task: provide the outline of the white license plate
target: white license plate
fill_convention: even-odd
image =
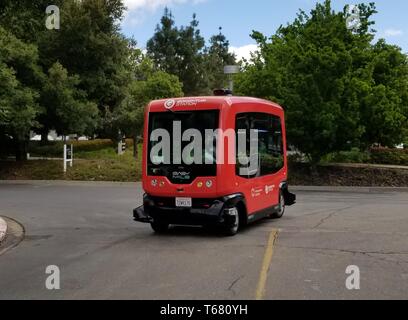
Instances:
[[[192,198],[176,198],[176,207],[191,208],[192,206]]]

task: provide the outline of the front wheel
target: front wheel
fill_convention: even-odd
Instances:
[[[152,223],[151,221],[151,226],[155,233],[164,233],[168,231],[169,229],[169,224],[163,222],[157,221],[153,221]]]
[[[228,208],[228,213],[226,218],[232,222],[227,224],[224,228],[224,234],[227,236],[235,236],[238,232],[240,225],[240,221],[239,210],[237,207],[233,207],[229,209]]]
[[[279,197],[279,206],[278,211],[272,214],[271,217],[271,218],[276,219],[282,218],[283,214],[284,216],[286,206],[285,201],[284,195],[282,190],[280,190]]]

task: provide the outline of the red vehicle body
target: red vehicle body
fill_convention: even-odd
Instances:
[[[145,120],[143,154],[143,186],[145,193],[143,206],[134,210],[135,221],[150,223],[156,232],[166,231],[170,224],[185,225],[215,225],[222,226],[227,234],[234,235],[242,225],[270,216],[278,218],[282,217],[286,205],[294,205],[296,197],[289,192],[287,181],[288,171],[286,151],[286,134],[283,108],[275,103],[255,98],[224,96],[211,97],[185,98],[152,101],[146,109]],[[249,133],[252,128],[260,131],[261,150],[258,155],[259,167],[257,171],[241,177],[239,169],[240,165],[227,160],[233,150],[236,158],[238,139],[232,141],[219,135],[218,139],[224,140],[224,146],[220,143],[216,144],[216,155],[223,155],[225,161],[211,166],[190,167],[183,164],[164,166],[153,166],[150,157],[152,127],[161,124],[166,126],[171,119],[177,119],[184,124],[183,119],[188,119],[184,130],[211,123],[213,128],[205,129],[220,129],[224,132],[231,130]],[[246,154],[250,156],[250,149]]]

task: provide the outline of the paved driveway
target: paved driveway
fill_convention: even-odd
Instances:
[[[112,184],[40,183],[35,182],[28,184],[0,184],[0,215],[15,219],[26,228],[25,240],[15,248],[0,256],[0,299],[22,298],[47,299],[306,299],[408,299],[408,192],[367,192],[363,189],[347,192],[297,191],[298,204],[288,209],[282,220],[265,220],[248,227],[236,237],[226,238],[202,229],[181,227],[173,228],[168,235],[154,235],[149,226],[132,222],[131,209],[141,203],[142,191],[139,184]],[[49,264],[58,266],[61,273],[61,290],[51,291],[46,289],[45,282],[48,275],[44,272]],[[351,265],[359,267],[361,277],[360,290],[351,291],[346,288],[346,268]]]

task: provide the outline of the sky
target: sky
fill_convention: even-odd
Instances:
[[[238,58],[250,56],[250,52],[257,49],[255,43],[250,36],[252,30],[260,31],[268,36],[274,34],[278,27],[293,21],[299,9],[309,12],[315,6],[316,0],[195,0],[124,0],[128,10],[122,25],[122,30],[126,36],[133,36],[141,48],[145,48],[147,42],[152,36],[166,6],[170,8],[175,18],[177,26],[187,25],[190,21],[195,12],[200,23],[199,27],[203,36],[208,40],[212,35],[218,33],[218,28],[222,27],[223,31],[230,43],[231,49],[237,54]],[[400,46],[404,52],[408,52],[408,0],[379,0],[375,1],[351,0],[332,0],[332,4],[335,10],[341,11],[345,5],[350,4],[375,2],[378,12],[373,18],[376,23],[374,27],[377,31],[377,38],[385,38],[388,43]]]

